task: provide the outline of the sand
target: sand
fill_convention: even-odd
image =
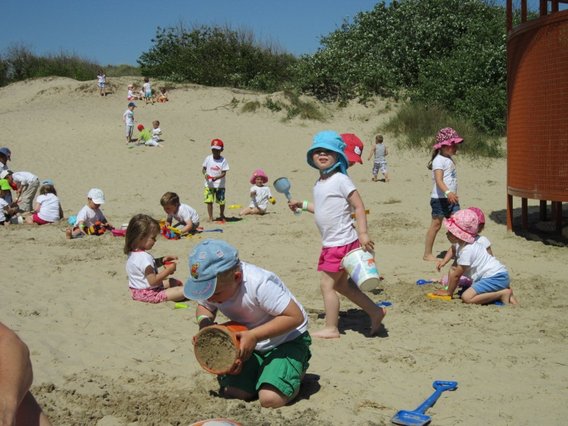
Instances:
[[[472,162],[457,155],[457,165],[461,205],[482,207],[488,219],[484,233],[491,241],[494,254],[509,268],[520,306],[466,306],[459,300],[445,302],[424,297],[434,286],[416,286],[416,279],[438,277],[433,263],[422,261],[424,236],[430,221],[429,195],[432,181],[425,166],[430,153],[398,150],[394,136],[385,134],[391,183],[371,182],[371,163],[355,166],[349,171],[369,211],[369,230],[376,243],[376,260],[383,279],[379,288],[368,293],[373,300],[392,301],[380,337],[366,338],[367,317],[346,299],[341,299],[341,339],[332,341],[314,340],[312,361],[298,400],[279,410],[261,409],[258,403],[220,399],[215,376],[202,371],[193,354],[192,339],[199,329],[194,321],[194,301],[185,309],[174,309],[174,303],[154,305],[132,301],[127,287],[122,238],[109,235],[66,241],[64,223],[40,227],[12,226],[0,229],[3,257],[0,321],[17,331],[30,347],[35,371],[34,393],[55,425],[186,425],[205,418],[230,417],[246,425],[387,424],[399,409],[415,409],[432,391],[433,380],[457,380],[460,388],[444,394],[436,406],[428,411],[436,425],[552,425],[565,423],[568,375],[567,346],[568,328],[566,278],[568,255],[565,245],[547,244],[547,235],[508,233],[505,225],[506,159]],[[134,117],[148,128],[153,119],[161,120],[165,148],[126,147],[122,119],[129,79],[112,79],[119,91],[104,98],[98,95],[95,81],[83,83],[59,77],[22,82],[0,89],[0,128],[13,154],[12,169],[29,171],[55,182],[66,216],[78,213],[90,187],[101,187],[106,193],[105,215],[118,227],[138,212],[164,217],[158,200],[165,191],[175,191],[206,220],[206,210],[202,200],[201,165],[213,137],[225,140],[225,155],[231,167],[227,181],[227,204],[248,204],[249,177],[254,169],[263,167],[271,179],[288,176],[294,197],[309,200],[317,172],[306,164],[305,153],[315,132],[326,129],[355,133],[366,142],[365,159],[374,132],[397,109],[397,104],[379,99],[366,106],[353,103],[344,108],[329,107],[327,121],[285,120],[285,113],[261,109],[252,114],[239,111],[245,101],[264,100],[264,96],[230,89],[193,86],[170,91],[170,103],[146,106],[140,101]],[[189,275],[188,253],[202,238],[222,238],[238,247],[242,259],[278,273],[310,314],[310,330],[321,328],[323,306],[315,267],[320,248],[319,236],[311,214],[292,215],[281,194],[274,194],[278,201],[266,215],[223,224],[204,224],[206,229],[222,227],[224,233],[207,233],[176,241],[160,238],[152,251],[156,257],[171,254],[181,258],[175,276],[182,281]],[[447,249],[449,244],[441,233],[435,244],[436,253]],[[537,202],[529,203],[531,215],[538,213]],[[239,210],[227,210],[228,216],[237,216]]]

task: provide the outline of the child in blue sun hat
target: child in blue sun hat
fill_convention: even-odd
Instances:
[[[311,337],[308,332],[308,317],[303,307],[276,274],[240,260],[237,249],[223,240],[208,239],[198,244],[189,256],[190,275],[184,286],[184,297],[198,301],[196,316],[200,329],[213,325],[218,311],[230,319],[246,326],[248,330],[237,332],[239,343],[239,358],[230,374],[218,376],[222,396],[246,400],[258,398],[262,407],[280,408],[297,396],[303,376],[309,366]]]
[[[307,161],[309,165],[319,170],[320,175],[313,189],[313,203],[291,199],[288,204],[293,211],[299,208],[314,214],[316,223],[322,238],[322,248],[317,269],[322,272],[320,285],[325,307],[325,327],[311,335],[321,338],[339,338],[338,320],[339,314],[339,300],[337,292],[345,296],[360,307],[370,316],[371,322],[370,336],[377,334],[381,326],[382,320],[386,312],[380,308],[358,287],[348,280],[347,274],[341,264],[342,259],[351,251],[360,247],[365,251],[373,251],[374,244],[367,231],[367,223],[363,201],[351,179],[347,176],[348,160],[344,152],[345,144],[339,134],[333,131],[322,131],[314,136],[312,145],[307,152]]]

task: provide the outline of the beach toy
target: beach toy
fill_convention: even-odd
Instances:
[[[377,287],[380,282],[379,273],[377,269],[373,255],[373,253],[364,251],[361,247],[351,251],[341,260],[341,265],[347,272],[356,285],[362,290],[371,290]]]
[[[420,279],[416,281],[416,284],[419,285],[423,285],[432,283],[435,281],[431,280]]]
[[[378,301],[380,302],[376,302],[375,304],[377,307],[384,308],[392,306],[392,302],[388,301]]]
[[[111,232],[113,236],[118,237],[124,237],[126,234],[126,229],[111,229]]]
[[[452,300],[452,296],[448,295],[438,295],[434,293],[427,293],[426,295],[429,299],[436,300],[450,301]]]
[[[391,420],[392,423],[399,425],[407,425],[411,426],[418,425],[426,425],[430,423],[432,417],[425,414],[426,411],[435,404],[443,392],[448,391],[453,391],[457,389],[458,383],[454,381],[434,381],[432,385],[435,390],[435,392],[430,396],[419,406],[414,410],[401,410],[396,413]]]
[[[201,329],[195,337],[194,352],[197,360],[202,368],[211,373],[218,375],[228,374],[233,368],[238,360],[239,350],[239,341],[236,334],[237,332],[247,330],[246,326],[235,322],[230,321],[222,324],[209,326]]]
[[[286,177],[280,177],[273,182],[273,185],[277,192],[284,194],[289,202],[292,198],[290,191],[291,185],[289,181]],[[297,207],[294,211],[294,214],[298,215],[301,214],[301,209]]]
[[[232,204],[227,207],[230,209],[240,209],[242,206],[238,204]]]
[[[268,200],[273,206],[276,202],[276,199],[275,198],[271,196],[271,198],[270,196]]]
[[[180,302],[176,302],[174,306],[174,309],[184,309],[189,307],[186,303]]]
[[[67,221],[69,225],[74,226],[77,220],[77,216],[75,215],[70,215]]]
[[[242,426],[241,424],[233,420],[224,418],[212,418],[214,419],[209,419],[196,422],[189,425],[190,426]]]
[[[366,208],[365,213],[367,216],[370,212],[370,210],[368,209],[367,210]],[[355,218],[356,217],[355,213],[352,213],[351,216],[351,218]]]

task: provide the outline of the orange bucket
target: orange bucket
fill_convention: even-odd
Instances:
[[[237,332],[247,330],[247,327],[239,323],[230,321],[222,324],[209,326],[201,329],[195,338],[194,351],[197,360],[202,368],[211,373],[218,375],[228,374],[233,368],[238,359],[240,345],[237,336]]]

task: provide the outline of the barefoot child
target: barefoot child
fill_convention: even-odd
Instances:
[[[272,195],[269,187],[265,186],[268,181],[268,177],[262,169],[258,169],[253,172],[249,182],[253,185],[250,189],[250,195],[251,201],[248,207],[244,209],[240,212],[240,215],[250,215],[252,214],[265,215],[269,202],[273,204],[275,201]]]
[[[182,282],[174,278],[165,279],[176,271],[176,256],[166,256],[156,259],[147,251],[152,249],[160,230],[159,223],[148,215],[137,214],[129,221],[125,237],[124,253],[128,255],[126,266],[129,287],[133,300],[151,303],[158,303],[168,301],[180,301],[184,299]],[[164,270],[158,271],[159,266],[164,266]]]
[[[386,156],[388,155],[388,151],[386,146],[383,142],[384,138],[381,134],[375,136],[375,142],[371,148],[368,158],[368,160],[374,157],[374,161],[372,171],[372,181],[377,182],[378,180],[378,173],[381,172],[384,177],[384,182],[389,182],[387,167],[387,163]]]
[[[182,236],[187,234],[196,232],[200,221],[197,211],[190,206],[189,205],[180,203],[179,197],[176,193],[168,192],[161,197],[160,202],[161,205],[167,215],[166,222],[166,226],[173,226],[179,230]],[[173,224],[174,218],[177,223]]]
[[[231,374],[218,377],[222,396],[248,401],[258,398],[261,407],[278,408],[293,400],[299,392],[301,381],[309,365],[311,340],[308,330],[308,317],[304,309],[276,274],[240,260],[236,248],[221,240],[205,240],[195,247],[189,257],[190,275],[183,288],[186,298],[198,301],[196,316],[200,329],[212,325],[219,311],[229,319],[245,325],[248,330],[239,332],[239,360]]]
[[[436,295],[453,295],[463,274],[470,277],[473,283],[461,296],[463,302],[475,304],[487,304],[499,300],[506,304],[518,304],[510,287],[510,278],[506,267],[488,253],[486,248],[474,240],[477,234],[478,224],[477,214],[469,209],[457,211],[450,219],[444,219],[443,224],[447,231],[446,236],[451,243],[457,245],[456,254],[456,266],[450,270],[448,278],[448,290],[437,290]]]
[[[300,209],[314,213],[316,222],[322,237],[322,249],[317,270],[322,272],[320,285],[325,307],[325,327],[312,335],[321,338],[339,338],[338,322],[339,310],[339,299],[336,291],[345,296],[360,307],[370,316],[371,322],[370,334],[375,335],[379,330],[385,312],[374,304],[372,300],[353,283],[349,283],[346,271],[341,266],[341,261],[346,254],[359,247],[366,251],[373,250],[374,244],[367,232],[367,224],[363,202],[355,186],[346,173],[348,161],[344,153],[345,144],[337,132],[323,131],[316,135],[307,153],[307,161],[309,165],[319,170],[319,178],[313,189],[314,202],[290,200],[288,204],[291,210]],[[357,227],[354,226],[351,214],[354,210]]]
[[[52,183],[43,183],[39,190],[39,195],[36,199],[35,205],[31,215],[27,216],[25,220],[27,224],[35,224],[42,225],[56,222],[63,218],[63,211],[55,188]]]
[[[206,157],[202,165],[202,172],[205,178],[204,201],[207,207],[208,217],[209,222],[213,221],[213,202],[215,201],[219,205],[220,213],[219,220],[224,221],[225,219],[224,213],[225,209],[225,178],[229,169],[229,165],[225,157],[221,155],[224,149],[224,144],[222,140],[214,138],[211,142],[211,154]]]

